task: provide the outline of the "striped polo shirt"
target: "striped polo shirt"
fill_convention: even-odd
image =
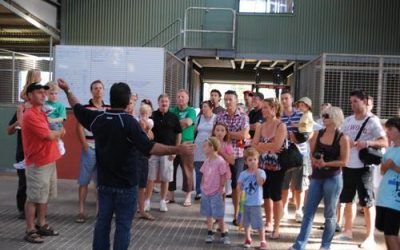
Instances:
[[[298,125],[301,118],[303,114],[302,112],[296,109],[293,109],[291,115],[288,115],[284,113],[282,113],[281,120],[287,127],[288,133],[291,132],[298,132]],[[309,152],[308,145],[307,147],[307,142],[303,143],[296,144],[298,147],[302,155],[307,156],[308,156]]]

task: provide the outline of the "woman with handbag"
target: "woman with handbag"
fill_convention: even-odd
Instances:
[[[342,110],[337,107],[331,107],[322,113],[324,128],[313,134],[310,144],[311,152],[311,157],[313,169],[303,219],[300,232],[294,244],[290,249],[302,250],[306,247],[311,230],[314,217],[320,202],[323,198],[324,204],[324,212],[325,222],[321,245],[321,250],[329,249],[335,232],[336,222],[336,208],[340,193],[343,186],[343,181],[341,172],[341,168],[347,165],[349,157],[350,147],[349,138],[339,131],[339,128],[343,122],[344,118]]]
[[[272,98],[268,98],[263,101],[262,113],[265,120],[266,121],[256,128],[256,129],[252,145],[260,154],[260,166],[266,171],[267,178],[263,185],[263,190],[264,206],[266,217],[266,231],[271,232],[270,239],[278,239],[280,236],[279,231],[280,221],[283,209],[281,193],[282,186],[284,175],[284,169],[280,166],[278,158],[279,152],[283,149],[285,140],[287,137],[287,129],[285,124],[280,121],[280,103],[276,100]]]

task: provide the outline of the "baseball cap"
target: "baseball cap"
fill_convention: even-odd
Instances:
[[[34,83],[29,84],[26,90],[26,93],[28,93],[38,89],[42,89],[42,88],[46,90],[50,89],[49,88],[49,86],[40,84],[41,83],[36,82]]]
[[[250,90],[247,90],[243,92],[244,95],[247,94],[250,96],[253,96],[254,93]]]
[[[312,102],[310,98],[306,97],[303,97],[299,99],[296,103],[302,102],[306,104],[311,110],[312,106]]]

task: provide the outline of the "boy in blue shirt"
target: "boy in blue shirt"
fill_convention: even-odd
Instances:
[[[376,204],[376,221],[375,225],[378,230],[384,232],[387,249],[400,249],[400,242],[398,237],[400,226],[400,117],[388,119],[385,125],[388,138],[392,146],[388,148],[382,159],[381,171],[383,175],[383,178],[380,184]]]
[[[244,156],[245,164],[249,167],[240,173],[238,181],[239,197],[241,197],[241,192],[245,192],[243,224],[245,228],[246,238],[244,245],[245,248],[250,248],[252,243],[250,225],[253,230],[259,230],[260,245],[260,249],[267,249],[267,243],[265,239],[265,234],[261,211],[261,206],[263,202],[263,191],[262,186],[266,179],[266,175],[264,170],[258,168],[259,154],[254,148],[249,148],[244,151]]]

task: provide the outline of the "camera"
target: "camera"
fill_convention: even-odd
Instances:
[[[323,155],[321,152],[315,152],[314,154],[314,158],[318,160],[322,159]]]

